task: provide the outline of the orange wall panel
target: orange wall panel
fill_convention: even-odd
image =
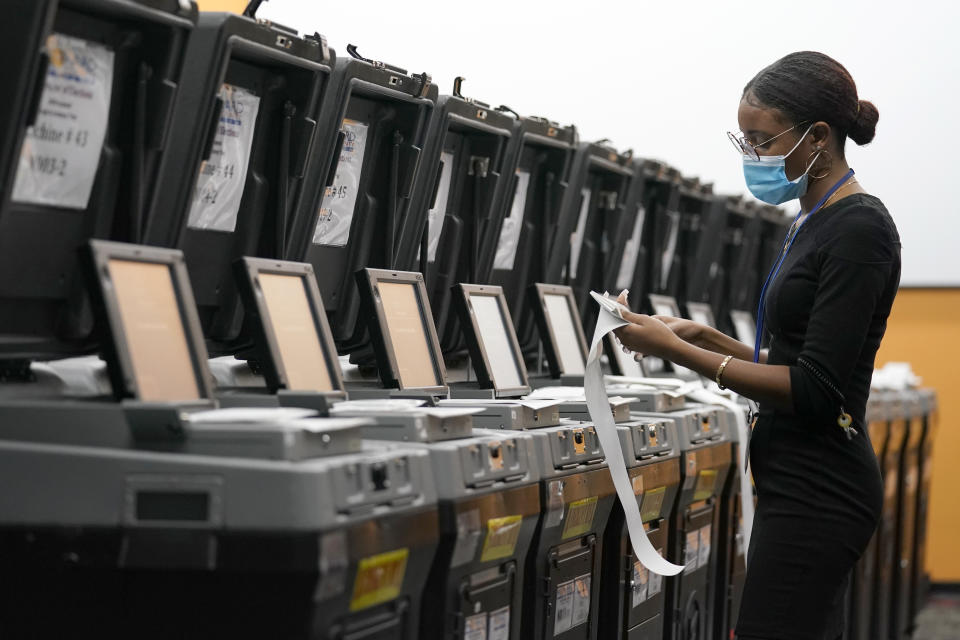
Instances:
[[[960,348],[960,288],[952,289],[902,289],[897,296],[877,359],[877,367],[891,361],[910,362],[915,373],[923,378],[923,386],[936,389],[940,408],[940,421],[933,449],[932,477],[927,564],[932,580],[942,582],[960,582],[960,557],[954,547],[960,525],[960,430],[955,427],[960,424]]]
[[[247,4],[247,0],[198,0],[197,4],[200,11],[210,11],[227,12],[242,13]]]

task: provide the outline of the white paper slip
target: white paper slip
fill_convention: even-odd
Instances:
[[[422,407],[426,402],[422,400],[399,398],[381,399],[355,400],[340,402],[334,405],[332,411],[369,411],[373,412],[394,411],[400,412],[409,411]]]
[[[524,397],[524,400],[571,400],[584,399],[584,392],[583,387],[563,386],[550,386],[536,389],[528,395]]]
[[[506,606],[491,612],[489,616],[489,623],[487,640],[509,640],[510,628],[510,607]]]
[[[445,219],[451,184],[453,170],[454,154],[446,151],[441,154],[442,167],[434,205],[428,212],[428,262],[436,261],[436,255]]]
[[[609,400],[604,384],[604,378],[600,363],[600,357],[605,336],[614,330],[628,323],[601,302],[601,308],[590,348],[584,380],[584,389],[588,410],[597,432],[617,494],[624,512],[629,535],[633,550],[639,561],[651,571],[663,575],[678,575],[685,567],[668,562],[656,550],[647,537],[632,483],[628,475],[624,457],[613,416],[609,409]]]
[[[259,424],[294,420],[316,416],[317,412],[311,409],[288,407],[252,407],[248,408],[242,407],[237,407],[187,413],[187,421],[194,423],[212,424],[219,423],[255,423]]]
[[[595,291],[591,291],[590,294],[602,307],[614,314],[619,318],[623,318],[623,312],[630,312],[630,309],[615,299],[606,294],[601,294]]]
[[[338,161],[334,183],[326,189],[319,211],[313,239],[314,244],[330,246],[344,246],[348,243],[357,200],[363,165],[368,129],[369,125],[348,119],[344,119],[342,126],[344,141]]]
[[[520,237],[530,178],[530,172],[518,169],[516,173],[516,185],[509,214],[503,221],[494,261],[494,269],[503,270],[510,270],[514,268],[515,259]]]
[[[74,209],[86,209],[95,180],[107,128],[112,92],[115,53],[104,45],[60,34],[52,34],[47,39],[46,46],[49,62],[34,124],[27,129],[21,150],[11,200],[19,202],[50,205]],[[18,64],[15,60],[7,64]]]
[[[231,232],[235,230],[248,170],[251,149],[261,98],[246,89],[225,83],[221,86],[218,96],[223,103],[209,157],[201,164],[188,219],[188,226],[192,228]]]

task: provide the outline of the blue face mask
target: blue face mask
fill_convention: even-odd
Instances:
[[[785,172],[785,159],[794,152],[813,125],[811,125],[792,149],[786,155],[766,156],[760,156],[756,159],[743,155],[743,169],[747,187],[754,196],[765,203],[776,205],[796,199],[802,196],[806,193],[808,185],[808,173],[816,158],[808,164],[806,171],[793,182],[788,179]]]

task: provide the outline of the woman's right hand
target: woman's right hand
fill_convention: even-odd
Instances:
[[[691,320],[669,316],[654,315],[653,317],[665,323],[673,332],[673,333],[686,342],[697,346],[701,346],[701,341],[705,337],[709,327]]]

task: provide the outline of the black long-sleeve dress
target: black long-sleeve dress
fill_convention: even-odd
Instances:
[[[741,610],[737,626],[738,637],[784,640],[833,640],[841,635],[844,622],[843,601],[850,573],[878,524],[882,503],[882,484],[878,464],[865,426],[865,411],[875,359],[900,279],[900,239],[894,223],[880,199],[856,193],[816,212],[803,224],[777,278],[768,287],[765,321],[771,336],[768,364],[790,365],[793,412],[762,408],[750,441],[750,457],[758,499]],[[857,435],[850,440],[836,421],[842,407],[852,418]]]

